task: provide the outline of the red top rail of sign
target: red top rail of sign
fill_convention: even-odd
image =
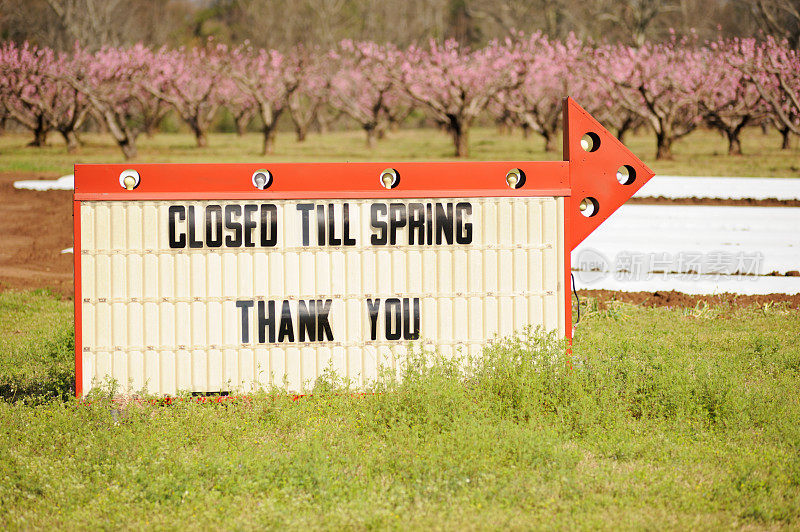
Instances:
[[[653,176],[653,172],[571,99],[564,100],[564,161],[420,162],[191,164],[155,164],[75,165],[75,201],[99,201],[186,200],[382,198],[489,197],[566,197],[565,208],[568,248],[573,249]],[[121,183],[120,175],[127,170],[135,170],[139,177],[136,187],[128,191]],[[271,179],[268,188],[260,189],[253,184],[254,174],[260,170],[268,170]],[[517,188],[509,187],[506,177],[514,168],[521,171],[525,181]],[[388,168],[398,175],[393,187],[386,189],[380,178]]]
[[[547,162],[432,162],[293,163],[84,165],[76,165],[75,200],[235,199],[304,199],[490,196],[566,196],[570,194],[568,162],[559,161]],[[127,169],[135,169],[141,176],[139,185],[134,190],[125,190],[119,183],[119,174]],[[528,184],[521,189],[511,190],[506,181],[507,172],[516,168],[524,171]],[[252,183],[252,175],[261,169],[269,171],[272,181],[268,188],[260,190]],[[381,182],[382,173],[389,168],[398,174],[397,184],[388,190]]]

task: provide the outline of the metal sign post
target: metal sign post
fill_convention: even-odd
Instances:
[[[75,248],[76,394],[85,395],[92,387],[114,379],[124,392],[232,391],[245,392],[272,385],[300,391],[330,366],[360,386],[377,377],[380,367],[395,368],[412,343],[451,353],[461,350],[477,354],[495,336],[507,336],[531,324],[571,336],[570,251],[652,177],[652,172],[570,98],[565,101],[564,162],[325,163],[76,165],[74,202]]]

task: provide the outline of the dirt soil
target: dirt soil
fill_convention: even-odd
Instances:
[[[32,176],[28,173],[5,172],[0,174],[0,272],[0,290],[49,288],[65,297],[73,294],[73,254],[61,254],[62,249],[73,247],[72,191],[38,191],[14,189],[13,182],[18,180],[37,179],[56,179],[59,175],[48,175]]]
[[[65,297],[73,297],[73,253],[61,254],[62,250],[73,246],[72,223],[72,191],[35,191],[13,189],[13,182],[18,180],[37,179],[56,179],[57,175],[44,175],[32,176],[27,173],[2,172],[0,176],[0,226],[3,230],[0,240],[0,291],[48,288]],[[701,300],[711,304],[726,304],[736,306],[764,305],[770,302],[786,302],[793,308],[800,308],[800,295],[773,294],[769,295],[746,296],[731,294],[708,296],[689,295],[677,292],[616,292],[604,290],[580,290],[579,295],[597,298],[602,307],[613,301],[622,301],[648,306],[695,307]],[[787,205],[774,201],[744,203],[730,200],[711,203],[722,205]],[[639,203],[676,203],[663,198],[655,200],[633,201]],[[699,200],[695,203],[690,200],[684,204],[707,204]]]
[[[705,205],[738,206],[785,207],[796,207],[800,206],[800,200],[781,200],[773,198],[763,199],[754,199],[750,198],[734,199],[702,198],[668,198],[661,196],[657,197],[636,197],[629,199],[627,203],[634,204],[657,205]]]
[[[726,293],[713,295],[696,295],[673,291],[639,292],[621,292],[605,290],[579,290],[578,295],[582,300],[587,297],[597,300],[599,308],[604,309],[608,307],[610,302],[617,301],[651,307],[694,308],[699,304],[705,303],[711,306],[750,307],[755,306],[762,307],[771,303],[784,304],[793,309],[800,309],[800,294],[791,295],[787,294],[748,295]]]

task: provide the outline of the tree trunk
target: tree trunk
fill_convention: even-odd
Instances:
[[[37,124],[35,129],[33,131],[34,139],[27,145],[33,147],[42,147],[46,145],[47,138],[49,130],[44,118],[40,116],[37,120]]]
[[[624,140],[627,134],[635,123],[635,120],[629,117],[625,118],[617,129],[616,138],[622,143],[624,143]]]
[[[328,133],[330,126],[330,122],[332,121],[328,115],[319,112],[316,118],[317,132],[320,134],[324,134]]]
[[[522,133],[523,139],[527,140],[530,136],[531,132],[531,129],[529,125],[525,123],[524,122],[521,126]]]
[[[468,141],[468,132],[467,128],[463,126],[463,124],[456,122],[451,125],[451,129],[455,150],[455,157],[468,157],[469,152]]]
[[[235,128],[237,136],[241,137],[245,135],[250,119],[250,115],[244,114],[235,117],[234,122],[235,120]]]
[[[366,144],[367,148],[371,150],[375,147],[376,133],[374,125],[367,125],[363,127],[366,134]]]
[[[664,133],[657,133],[657,145],[656,160],[671,160],[673,157],[671,149],[673,139],[669,136]]]
[[[555,140],[554,139],[555,135],[548,131],[544,130],[542,134],[545,140],[545,144],[544,148],[546,152],[556,152]]]
[[[130,139],[126,138],[118,141],[118,144],[120,147],[126,160],[134,159],[137,155],[137,149],[134,141]]]
[[[152,138],[156,132],[157,129],[160,122],[160,118],[150,117],[145,117],[143,121],[143,131],[148,138]]]
[[[740,135],[741,129],[737,127],[737,128],[730,129],[725,131],[729,146],[728,149],[728,155],[738,156],[742,155]]]
[[[297,142],[303,142],[306,140],[307,134],[307,128],[298,124],[295,125],[296,134],[296,138]]]
[[[207,134],[205,130],[200,127],[195,125],[191,127],[196,138],[197,147],[203,148],[208,146]]]
[[[64,139],[66,144],[67,152],[71,154],[77,152],[80,144],[78,140],[77,136],[74,130],[69,129],[60,131],[61,134]]]
[[[264,155],[273,154],[274,152],[276,131],[275,130],[275,124],[271,124],[273,125],[263,127],[263,139],[262,154]]]
[[[115,140],[122,151],[125,159],[132,159],[137,156],[136,141],[136,133],[129,127],[127,118],[124,114],[115,112],[113,109],[105,104],[96,100],[92,102],[96,108],[109,132]]]
[[[791,146],[791,131],[788,127],[784,127],[779,130],[781,134],[782,138],[782,142],[781,149],[784,150],[789,150]]]

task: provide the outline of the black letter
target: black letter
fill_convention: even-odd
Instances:
[[[252,219],[251,215],[258,211],[258,206],[253,204],[245,204],[244,209],[243,223],[244,229],[244,243],[245,247],[256,247],[252,237],[252,231],[257,227],[257,222]]]
[[[334,339],[331,327],[328,320],[328,316],[332,303],[332,299],[328,299],[323,302],[322,300],[317,300],[317,336],[319,341],[324,341],[326,334],[329,341],[333,341]]]
[[[376,203],[371,205],[370,213],[371,223],[372,227],[379,230],[377,235],[374,231],[371,237],[371,245],[385,245],[387,241],[387,225],[385,221],[378,221],[378,214],[385,215],[387,211],[386,204]]]
[[[271,300],[268,301],[258,301],[258,321],[259,343],[265,343],[266,339],[265,330],[269,326],[269,343],[275,343],[275,302]],[[268,319],[265,315],[265,302],[268,309]]]
[[[236,307],[241,309],[242,323],[242,343],[249,343],[249,313],[255,303],[251,300],[237,300],[235,304]],[[258,302],[261,304],[262,302]]]
[[[413,312],[414,314],[413,329],[410,322],[410,315],[411,311],[409,298],[403,298],[403,335],[405,340],[415,340],[419,339],[420,327],[420,298],[413,298],[412,300],[414,307]]]
[[[316,304],[315,300],[311,300],[307,303],[303,300],[298,300],[298,310],[299,322],[298,326],[299,330],[299,341],[302,342],[306,341],[306,334],[307,332],[309,341],[316,341],[316,326],[315,322],[316,310]]]
[[[222,213],[222,208],[218,205],[209,205],[206,209],[206,245],[211,248],[221,247],[223,240]]]
[[[452,245],[453,241],[453,203],[447,203],[446,206],[447,211],[445,213],[445,206],[439,203],[436,203],[436,245],[442,244],[442,233],[444,233],[446,243]]]
[[[349,204],[344,202],[343,207],[343,244],[346,246],[353,246],[356,244],[356,240],[350,237],[349,231],[350,227],[349,212]]]
[[[225,243],[227,247],[240,247],[242,244],[242,228],[241,223],[234,221],[234,216],[240,216],[242,210],[240,205],[225,205],[225,227],[233,231],[233,237],[227,235]]]
[[[274,247],[277,242],[277,207],[272,204],[262,204],[260,213],[261,221],[261,247]],[[269,239],[267,236],[267,227],[269,224]]]
[[[379,309],[380,303],[380,299],[376,299],[373,304],[372,299],[367,299],[368,313],[371,325],[371,340],[377,340],[377,320]]]
[[[402,331],[401,314],[402,312],[400,299],[396,298],[391,298],[386,300],[385,305],[385,335],[387,340],[396,340],[400,339]],[[392,328],[392,321],[394,321],[395,329],[393,332]]]
[[[325,246],[325,218],[324,205],[317,205],[317,232],[318,236],[317,243],[318,246]]]
[[[185,234],[181,234],[179,240],[176,236],[176,214],[178,219],[182,221],[186,219],[185,211],[185,207],[181,206],[170,206],[168,210],[168,226],[169,244],[170,248],[184,248],[186,244]]]
[[[472,244],[472,222],[464,219],[472,214],[472,208],[471,203],[465,202],[456,204],[456,242],[459,244]]]
[[[190,248],[203,248],[203,242],[196,240],[195,235],[196,230],[195,223],[195,206],[188,206],[188,218],[187,222],[188,230],[188,240]]]
[[[409,232],[408,239],[408,245],[415,245],[415,231],[418,233],[416,238],[420,244],[425,244],[424,227],[425,223],[424,216],[424,205],[420,203],[410,203],[408,207],[408,228]]]
[[[328,204],[328,245],[334,246],[341,245],[342,242],[341,239],[337,239],[334,234],[335,220],[334,214],[335,214],[334,208],[334,204]]]
[[[282,342],[285,336],[288,336],[288,342],[294,342],[294,336],[293,325],[289,302],[288,300],[284,300],[282,306],[280,324],[278,334],[278,342]]]
[[[433,221],[432,206],[429,202],[426,206],[426,223],[427,241],[427,245],[433,245]]]
[[[309,212],[313,209],[314,205],[309,203],[304,203],[300,204],[297,204],[297,210],[301,211],[302,239],[302,246],[309,246]]]
[[[400,203],[392,203],[389,207],[389,245],[395,245],[397,240],[396,235],[398,228],[406,226],[406,208],[404,204]]]

